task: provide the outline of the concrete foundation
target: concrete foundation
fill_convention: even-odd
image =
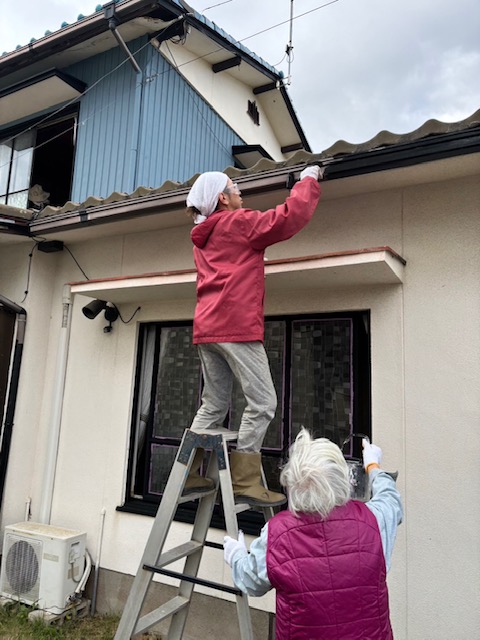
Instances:
[[[240,640],[237,613],[235,603],[194,592],[191,604],[183,640],[226,640]],[[133,576],[105,569],[100,569],[98,581],[95,608],[95,612],[99,614],[121,614],[133,582]],[[275,640],[275,618],[274,614],[250,608],[255,640]],[[173,587],[152,581],[148,592],[144,607],[145,613],[156,608],[176,595],[178,591]],[[166,637],[170,620],[166,620],[153,629],[161,637]],[[94,582],[93,572],[87,586],[87,593],[90,599],[93,595],[92,590]]]

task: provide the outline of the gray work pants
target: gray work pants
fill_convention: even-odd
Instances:
[[[246,452],[259,452],[267,429],[275,414],[277,400],[268,360],[263,343],[257,342],[219,343],[198,344],[198,351],[201,362],[204,381],[204,387],[202,395],[202,403],[190,427],[195,432],[203,432],[211,428],[221,428],[230,406],[233,383],[233,375],[238,380],[247,404],[241,419],[236,450]]]

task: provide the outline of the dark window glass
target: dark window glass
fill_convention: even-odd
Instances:
[[[278,399],[277,412],[267,432],[262,448],[265,473],[270,487],[279,491],[279,468],[285,459],[290,445],[303,425],[317,437],[326,437],[340,445],[353,432],[370,433],[370,401],[369,312],[348,313],[268,318],[265,324],[265,343]],[[126,504],[121,509],[153,513],[160,499],[185,428],[190,426],[201,399],[201,369],[196,347],[192,345],[192,323],[155,324],[142,325],[138,362]],[[238,385],[234,385],[231,408],[224,425],[237,430],[245,404]],[[246,531],[256,532],[262,521],[257,514],[246,513],[243,525]],[[195,506],[180,507],[176,517],[188,521],[192,520]],[[220,509],[217,509],[217,524],[223,526]]]

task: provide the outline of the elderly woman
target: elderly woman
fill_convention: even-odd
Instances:
[[[225,560],[232,568],[233,579],[237,587],[249,595],[260,596],[272,588],[276,589],[276,640],[389,640],[393,638],[390,621],[386,578],[398,526],[401,522],[403,513],[400,495],[391,476],[380,469],[381,449],[364,441],[363,460],[371,483],[372,499],[366,503],[351,500],[348,467],[339,447],[326,438],[312,439],[308,431],[302,429],[290,450],[289,460],[279,477],[288,494],[288,509],[276,515],[263,527],[260,537],[253,541],[248,554],[241,531],[238,541],[226,536],[224,542]]]

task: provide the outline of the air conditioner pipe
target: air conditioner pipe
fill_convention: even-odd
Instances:
[[[2,431],[2,438],[0,450],[0,510],[2,506],[11,444],[15,410],[18,392],[19,380],[26,326],[27,313],[25,309],[1,295],[0,296],[0,304],[17,314],[17,321],[15,345],[12,366],[4,423]]]
[[[85,568],[81,578],[74,592],[79,595],[85,590],[85,586],[90,574],[92,565],[91,558],[88,550],[85,550]]]

